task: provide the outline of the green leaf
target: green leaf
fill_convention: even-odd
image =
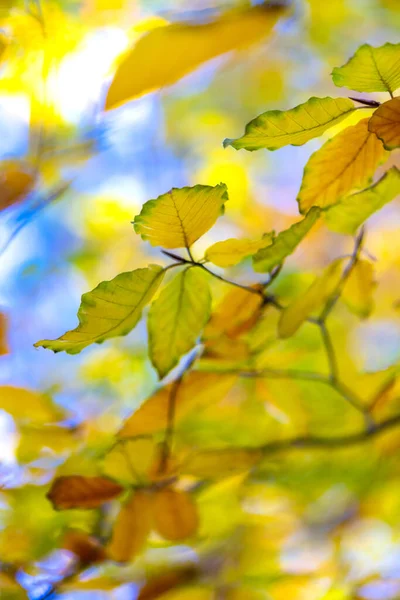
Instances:
[[[317,277],[305,293],[296,298],[289,306],[282,311],[278,326],[278,332],[280,337],[285,338],[292,336],[309,316],[314,311],[324,304],[335,289],[341,279],[343,259],[337,259],[330,264],[324,271],[321,276]]]
[[[148,322],[149,338],[149,349],[151,361],[162,378],[178,363],[179,359],[195,345],[196,341],[209,318],[211,310],[211,296],[205,272],[200,269],[191,267],[185,270],[174,278],[162,291],[157,300],[153,303],[149,312]]]
[[[248,123],[245,128],[245,133],[242,137],[235,139],[225,139],[224,147],[230,145],[238,150],[243,148],[250,151],[262,149],[275,150],[288,145],[299,146],[318,136],[331,127],[339,123],[356,109],[352,101],[345,98],[332,98],[328,97],[322,98],[312,97],[306,102],[287,111],[273,110],[265,112]]]
[[[247,257],[250,256],[273,241],[274,233],[265,233],[261,239],[257,240],[232,238],[215,243],[206,250],[205,258],[220,267],[229,267],[237,264]]]
[[[101,282],[94,290],[83,295],[78,313],[79,323],[77,328],[67,332],[57,340],[43,340],[36,343],[35,347],[42,347],[50,349],[56,352],[65,351],[70,354],[76,354],[86,347],[93,343],[101,343],[107,339],[128,334],[140,320],[143,307],[150,301],[158,288],[164,276],[164,269],[156,264],[148,267],[120,274],[110,281]]]
[[[333,69],[332,76],[333,80],[336,86],[340,87],[344,86],[351,89],[362,92],[386,92],[393,93],[396,89],[400,87],[400,44],[395,44],[388,43],[379,47],[373,47],[367,44],[361,46],[345,65]]]
[[[224,204],[228,199],[226,184],[221,184],[214,186],[197,185],[193,187],[175,188],[153,200],[146,202],[143,206],[141,212],[134,220],[134,228],[136,233],[141,235],[142,239],[149,241],[151,245],[167,248],[174,248],[189,247],[199,238],[212,227],[216,220],[224,211]]]
[[[327,225],[331,230],[340,233],[353,235],[362,224],[375,212],[381,209],[384,205],[393,200],[396,196],[400,194],[400,172],[396,167],[392,167],[385,175],[374,184],[365,190],[349,196],[336,205],[331,207],[324,214],[324,218]]]
[[[293,253],[295,249],[308,233],[319,217],[321,211],[317,208],[312,208],[303,220],[296,223],[289,228],[278,235],[272,244],[258,251],[253,257],[253,266],[255,271],[260,272],[268,272],[283,261],[286,257]]]
[[[380,140],[368,130],[368,119],[363,119],[353,126],[348,127],[326,143],[316,152],[311,156],[305,167],[301,187],[297,199],[301,213],[305,214],[313,206],[327,207],[335,204],[350,193],[369,184],[378,166],[387,158],[388,154]]]

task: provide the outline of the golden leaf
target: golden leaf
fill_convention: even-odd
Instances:
[[[154,523],[156,531],[164,538],[173,541],[182,540],[192,536],[196,533],[198,526],[198,516],[196,506],[189,494],[185,492],[169,489],[162,489],[155,494],[154,503]]]
[[[134,226],[136,233],[141,235],[142,239],[149,241],[151,245],[172,248],[189,247],[206,232],[210,229],[217,219],[223,212],[225,203],[228,199],[227,190],[223,183],[213,187],[211,186],[197,185],[193,187],[175,188],[153,200],[146,202],[143,206],[140,214],[135,217]]]
[[[345,302],[349,309],[363,319],[368,317],[372,312],[374,305],[373,295],[376,285],[374,278],[374,266],[372,262],[365,260],[358,260],[351,272],[346,282],[341,295],[342,300]]]
[[[306,213],[313,206],[318,206],[326,208],[335,204],[353,191],[365,187],[371,180],[378,166],[386,159],[388,155],[381,141],[368,131],[368,119],[363,119],[355,125],[347,128],[326,143],[316,152],[310,158],[304,170],[302,183],[297,199],[301,213]]]
[[[0,161],[0,212],[22,200],[32,191],[35,185],[37,175],[33,168],[29,165],[20,161],[14,160]]]
[[[284,5],[265,5],[234,12],[223,16],[219,19],[209,23],[201,24],[175,23],[154,29],[143,36],[125,56],[119,66],[109,89],[106,101],[106,111],[130,100],[156,89],[171,85],[203,63],[217,56],[251,44],[266,36],[286,9]]]
[[[128,561],[135,557],[141,550],[145,543],[152,526],[152,512],[153,498],[151,493],[144,490],[139,490],[134,492],[126,503],[122,506],[115,522],[110,543],[107,549],[109,556],[114,560],[120,562]]]

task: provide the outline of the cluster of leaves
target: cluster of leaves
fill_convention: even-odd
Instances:
[[[313,154],[305,168],[297,203],[304,218],[280,233],[269,232],[257,239],[229,239],[212,244],[200,259],[194,258],[193,244],[210,229],[223,212],[229,195],[225,184],[176,188],[146,203],[133,222],[135,232],[174,261],[167,266],[153,265],[120,274],[83,295],[78,314],[79,325],[55,340],[43,340],[34,345],[75,354],[92,344],[129,333],[140,321],[144,307],[151,302],[147,320],[149,356],[161,380],[171,373],[172,382],[165,382],[124,423],[96,475],[72,474],[59,476],[53,482],[48,496],[57,510],[97,508],[118,497],[123,499],[108,542],[92,553],[93,541],[89,538],[73,540],[74,553],[92,558],[81,562],[85,565],[109,558],[122,562],[131,560],[141,552],[151,532],[172,543],[199,535],[200,522],[195,495],[205,482],[240,476],[239,484],[250,473],[262,472],[264,459],[279,450],[297,447],[337,447],[355,445],[400,423],[399,415],[376,422],[375,411],[395,380],[395,370],[387,375],[380,388],[366,401],[341,379],[334,347],[326,322],[338,301],[343,301],[352,312],[365,319],[372,311],[375,282],[373,263],[362,257],[365,220],[400,193],[400,172],[395,166],[386,170],[379,180],[371,184],[378,168],[387,160],[390,151],[400,146],[400,103],[393,93],[400,85],[400,45],[387,44],[379,48],[363,45],[346,65],[333,70],[334,83],[362,92],[388,92],[391,98],[382,104],[370,99],[314,98],[288,111],[268,111],[249,123],[242,138],[224,141],[235,148],[275,150],[289,144],[301,145],[360,110],[373,111],[372,115],[341,131]],[[299,434],[289,439],[242,441],[219,448],[194,446],[179,429],[186,419],[226,397],[240,377],[312,380],[332,389],[360,415],[363,429],[337,438]],[[356,236],[351,258],[337,257],[304,291],[284,307],[271,287],[278,280],[285,260],[322,220],[333,231]],[[264,351],[282,338],[293,336],[306,321],[319,330],[328,365],[328,373],[273,369]],[[255,272],[267,274],[267,280],[255,285],[240,284],[209,268],[209,262],[221,268],[230,268],[251,257]],[[214,277],[231,288],[214,307],[210,282]],[[264,327],[273,310],[278,313],[277,336]],[[171,585],[163,590],[185,583],[187,576],[173,575]],[[181,270],[159,291],[164,279],[175,269]],[[186,249],[187,257],[171,251]],[[112,94],[121,73],[117,73]]]

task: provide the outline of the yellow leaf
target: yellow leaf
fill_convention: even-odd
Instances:
[[[240,239],[233,238],[215,243],[206,250],[205,258],[220,267],[228,267],[236,265],[245,258],[253,254],[273,241],[273,233],[267,233],[260,240]]]
[[[59,419],[61,415],[60,411],[56,406],[52,405],[51,400],[43,394],[38,392],[10,386],[0,386],[0,409],[5,411],[12,415],[15,420],[36,423],[49,423]]]
[[[152,526],[152,512],[153,498],[151,494],[143,490],[140,490],[133,493],[129,499],[122,507],[118,515],[113,529],[112,538],[108,548],[108,553],[111,558],[119,562],[123,562],[128,561],[140,552],[145,543]]]
[[[374,303],[373,298],[373,294],[376,284],[374,277],[374,265],[370,261],[364,260],[358,260],[351,272],[342,291],[341,297],[351,311],[358,315],[361,318],[367,318],[373,310]]]
[[[354,190],[363,188],[370,182],[378,166],[387,158],[388,154],[380,140],[368,131],[368,119],[363,119],[358,123],[345,129],[332,139],[327,142],[316,152],[311,157],[305,167],[300,191],[297,199],[301,213],[305,213],[313,206],[319,206],[325,208],[335,204]]]
[[[152,438],[146,437],[130,440],[124,440],[114,445],[103,461],[103,473],[113,479],[131,484],[146,483],[149,479],[149,471],[153,464],[156,457],[156,447]]]
[[[31,166],[20,161],[14,160],[0,161],[0,212],[25,198],[31,192],[35,185],[37,174]]]
[[[176,23],[154,29],[143,36],[125,56],[119,66],[109,89],[106,101],[106,110],[117,107],[127,101],[159,88],[171,85],[203,63],[217,56],[248,45],[266,36],[286,9],[283,5],[265,5],[230,13],[210,23],[198,24]]]
[[[19,462],[24,463],[30,462],[37,459],[42,455],[61,455],[70,454],[76,447],[78,443],[78,439],[74,431],[65,427],[49,425],[35,426],[30,426],[24,427],[20,427],[20,437],[16,453],[17,458]]]
[[[373,47],[367,44],[361,46],[345,65],[333,69],[332,75],[334,83],[339,87],[345,87],[362,92],[394,92],[400,85],[400,44],[395,44],[388,43],[379,47]]]
[[[261,310],[263,305],[263,299],[261,294],[254,294],[240,288],[231,288],[223,297],[221,301],[213,312],[209,321],[204,330],[204,339],[209,340],[219,338],[226,335],[230,338],[235,338],[249,330],[257,321],[261,314]],[[253,286],[253,288],[262,291],[262,286]]]
[[[286,230],[280,233],[270,245],[258,251],[253,257],[253,266],[255,271],[260,272],[268,272],[281,263],[288,256],[293,253],[296,248],[308,233],[320,216],[320,212],[318,208],[312,208],[303,220],[296,223]]]
[[[278,325],[278,332],[280,337],[285,338],[292,336],[309,316],[313,312],[319,308],[328,298],[332,294],[339,282],[342,274],[342,259],[337,259],[329,265],[319,277],[315,279],[312,284],[305,293],[296,298],[287,308],[282,311]]]
[[[60,510],[76,508],[83,508],[87,509],[96,508],[118,496],[124,490],[121,486],[107,478],[99,477],[87,477],[76,475],[72,476],[63,476],[55,479],[47,496],[55,508]]]
[[[360,192],[350,195],[337,204],[331,207],[323,213],[326,223],[331,230],[341,233],[352,235],[373,213],[377,211],[400,194],[400,171],[395,167],[393,167],[386,172],[384,176],[371,186]]]
[[[154,523],[156,531],[164,538],[173,541],[182,540],[192,536],[196,533],[198,526],[198,515],[196,506],[188,493],[170,489],[162,489],[155,494],[154,503]]]
[[[329,97],[322,98],[312,97],[308,101],[287,111],[273,110],[261,114],[246,125],[245,133],[242,137],[235,139],[228,139],[224,140],[224,146],[232,145],[237,150],[243,148],[250,151],[261,149],[275,150],[288,145],[299,146],[320,135],[329,128],[339,123],[356,109],[351,99],[341,98],[334,99]]]
[[[210,588],[199,586],[191,586],[189,587],[185,586],[175,590],[172,590],[162,594],[161,600],[215,600],[216,596],[214,590]],[[140,600],[140,596],[138,600]]]
[[[204,326],[209,319],[211,308],[211,296],[206,273],[199,268],[193,268],[189,267],[174,278],[162,291],[150,308],[148,319],[149,343],[149,352],[151,360],[161,379],[175,366],[183,355],[193,348]]]
[[[175,402],[175,421],[177,422],[187,413],[205,405],[218,401],[226,395],[236,381],[236,375],[226,375],[209,373],[189,372],[183,379],[177,391]],[[166,428],[168,419],[168,406],[172,384],[161,388],[146,400],[138,410],[128,417],[119,433],[119,438],[133,437],[139,435],[152,434]]]
[[[216,477],[220,478],[229,476],[250,470],[262,457],[262,452],[258,450],[245,450],[233,448],[234,449],[221,449],[221,450],[198,452],[189,457],[181,469],[182,473],[201,478],[212,478]]]
[[[134,226],[136,233],[141,235],[142,239],[149,241],[151,245],[172,248],[189,247],[199,238],[212,227],[216,220],[224,212],[224,203],[228,200],[227,189],[223,183],[213,187],[211,186],[197,185],[193,187],[175,188],[153,200],[148,201],[143,206],[140,214],[134,218]]]
[[[158,288],[164,276],[164,269],[157,265],[151,265],[146,268],[120,274],[110,281],[101,282],[94,290],[83,295],[78,313],[79,324],[77,328],[67,332],[57,340],[43,340],[36,343],[35,347],[49,348],[55,352],[65,351],[70,354],[76,354],[92,343],[100,343],[109,338],[128,334],[135,326],[140,319],[143,307],[150,301]]]
[[[400,147],[400,98],[396,97],[381,105],[373,114],[369,122],[369,131],[373,133],[383,142],[384,146],[387,150],[392,150]],[[400,57],[399,59],[399,70],[400,68]]]

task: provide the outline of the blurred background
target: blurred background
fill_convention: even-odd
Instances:
[[[268,109],[288,109],[314,96],[348,96],[351,92],[333,85],[330,75],[333,67],[343,65],[362,43],[398,42],[400,27],[399,0],[295,0],[272,30],[253,44],[213,58],[173,85],[146,94],[114,110],[103,112],[107,90],[121,54],[146,32],[167,22],[207,22],[230,10],[249,7],[252,3],[238,0],[77,0],[30,2],[3,0],[0,5],[1,28],[0,103],[0,158],[5,169],[35,170],[36,184],[20,201],[9,205],[0,194],[0,297],[1,329],[0,384],[46,393],[62,415],[63,428],[32,424],[29,413],[17,424],[9,411],[0,411],[0,483],[9,493],[0,494],[0,561],[22,566],[17,579],[33,598],[42,598],[63,568],[64,555],[53,554],[67,525],[92,530],[93,514],[73,511],[73,515],[54,513],[43,494],[60,465],[83,472],[110,443],[121,422],[154,388],[158,380],[146,355],[146,326],[142,323],[133,333],[72,356],[32,348],[38,339],[53,338],[74,327],[81,294],[122,272],[153,263],[168,264],[163,255],[135,235],[131,222],[145,201],[178,186],[226,182],[230,194],[225,216],[194,246],[197,257],[213,242],[235,236],[256,237],[273,229],[280,231],[299,219],[296,197],[307,158],[331,135],[352,123],[351,118],[305,146],[250,153],[222,147],[223,138],[241,136],[246,122]],[[155,542],[140,565],[179,564],[184,560],[195,561],[207,545],[225,559],[224,574],[243,585],[242,594],[215,597],[285,600],[400,599],[400,488],[397,433],[388,435],[369,445],[332,454],[320,451],[289,453],[273,458],[243,490],[237,477],[210,487],[199,497],[204,526],[202,548],[163,547]],[[299,383],[273,381],[235,390],[225,403],[186,426],[193,445],[253,444],[295,433],[345,433],[361,426],[358,415],[330,390]],[[343,372],[366,398],[385,381],[400,358],[400,322],[397,301],[400,295],[400,208],[392,202],[368,223],[366,249],[374,261],[377,281],[374,312],[363,322],[340,306],[331,326]],[[275,292],[287,302],[331,259],[352,252],[352,239],[318,227],[287,262],[275,285]],[[272,366],[323,368],[316,334],[305,326],[293,340],[281,342],[265,355]],[[64,598],[136,598],[131,569],[108,565],[94,574],[110,580],[99,589],[59,589]],[[247,261],[229,275],[249,284],[258,280]],[[0,579],[0,598],[18,597],[22,590]],[[400,407],[394,387],[382,410],[389,414]],[[276,322],[272,316],[265,326],[266,337],[272,336]],[[216,282],[214,293],[217,300],[224,291]],[[43,63],[43,46],[51,58]],[[385,93],[368,96],[385,100]],[[198,598],[187,591],[181,598]]]

